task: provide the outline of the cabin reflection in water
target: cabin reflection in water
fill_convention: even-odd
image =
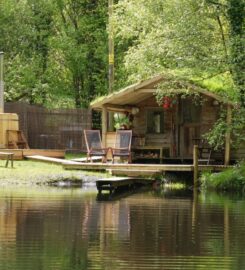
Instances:
[[[0,258],[0,266],[11,265],[12,269],[35,269],[38,264],[42,265],[40,269],[90,269],[141,269],[144,265],[145,269],[168,269],[170,262],[173,268],[181,265],[183,269],[197,269],[200,264],[211,269],[244,269],[245,263],[243,252],[245,248],[244,214],[245,200],[241,198],[230,198],[214,194],[200,194],[187,192],[175,193],[167,193],[160,189],[156,191],[151,190],[133,194],[111,201],[96,201],[96,190],[87,192],[80,189],[72,190],[36,192],[34,197],[31,190],[21,193],[2,193],[0,197],[0,237],[1,241]]]

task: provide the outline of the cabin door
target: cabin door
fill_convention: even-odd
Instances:
[[[198,142],[198,139],[200,139],[201,119],[201,108],[202,108],[200,104],[195,104],[191,98],[185,98],[180,101],[179,115],[180,123],[179,146],[180,156],[183,158],[192,158],[193,154],[193,148],[194,144]]]

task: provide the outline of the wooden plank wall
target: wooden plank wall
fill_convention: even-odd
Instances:
[[[162,134],[144,134],[146,133],[147,117],[147,110],[153,108],[161,108],[157,103],[154,96],[138,104],[136,105],[138,106],[140,110],[138,114],[136,114],[134,120],[133,124],[134,128],[134,134],[139,135],[146,135],[146,140],[145,144],[148,145],[156,145],[169,146],[169,145],[171,141],[171,114],[169,110],[165,110],[164,113],[164,133]]]
[[[202,107],[201,116],[201,126],[200,133],[203,134],[207,133],[213,126],[214,124],[217,120],[219,116],[219,113],[220,109],[218,105],[216,106],[213,105],[213,101],[215,100],[209,97],[202,97],[204,98],[204,102]]]

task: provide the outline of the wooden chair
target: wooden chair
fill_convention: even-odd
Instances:
[[[24,134],[22,130],[7,130],[7,147],[10,149],[30,149],[30,148]]]
[[[199,153],[198,162],[201,164],[209,165],[212,160],[211,159],[212,152],[213,150],[205,139],[200,139],[198,145],[198,151],[199,149],[198,155]]]
[[[87,163],[90,158],[90,162],[93,162],[92,156],[102,157],[102,162],[106,162],[107,160],[107,158],[108,148],[104,148],[102,145],[101,137],[100,132],[99,130],[84,130],[84,134],[87,151]]]
[[[128,163],[132,163],[131,147],[132,135],[132,130],[117,130],[116,135],[115,147],[111,149],[112,155],[112,163],[114,163],[114,158],[117,157],[127,157],[128,159]]]

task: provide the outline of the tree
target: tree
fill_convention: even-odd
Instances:
[[[238,90],[240,94],[240,100],[243,107],[245,108],[245,49],[245,37],[244,33],[245,23],[245,0],[227,0],[227,12],[230,29],[231,53],[231,66],[233,78]]]
[[[5,63],[6,70],[5,74],[6,88],[6,101],[23,99],[31,103],[45,103],[47,96],[46,74],[49,50],[48,42],[52,31],[52,8],[50,5],[50,1],[38,0],[37,1],[31,0],[27,1],[7,0],[1,6],[0,13],[3,27],[1,29],[0,47],[5,53],[6,65]]]
[[[0,21],[1,25],[0,34],[0,49],[5,52],[5,63],[6,101],[11,101],[24,100],[33,104],[41,104],[51,107],[86,107],[94,96],[105,92],[107,88],[107,35],[106,31],[107,5],[107,0],[92,1],[82,0],[0,0]]]
[[[53,46],[61,54],[61,58],[71,77],[71,86],[74,92],[75,101],[75,105],[77,108],[87,106],[89,102],[96,94],[105,92],[106,86],[105,82],[106,74],[106,53],[107,49],[106,20],[106,1],[104,0],[99,1],[77,0],[56,0],[56,6],[57,10],[56,17],[56,35],[53,41]]]

